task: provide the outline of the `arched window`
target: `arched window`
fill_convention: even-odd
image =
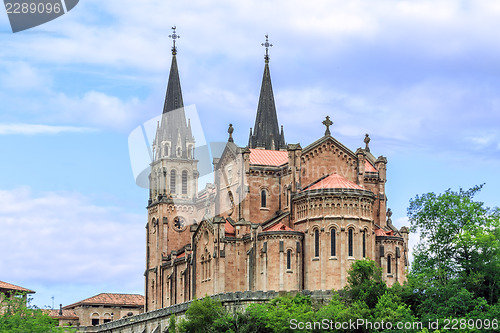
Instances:
[[[176,191],[176,172],[175,170],[171,170],[170,177],[170,191],[171,193],[175,193]]]
[[[99,320],[100,318],[99,314],[97,313],[93,313],[91,316],[91,322],[92,326],[96,326],[100,324]]]
[[[349,257],[353,257],[353,229],[349,229],[348,232],[348,255]]]
[[[164,146],[164,156],[167,157],[168,157],[169,153],[169,146],[170,145],[166,144]]]
[[[319,229],[315,229],[314,234],[314,251],[315,257],[319,257]]]
[[[209,252],[207,258],[208,259],[207,262],[207,279],[210,279],[211,277],[211,261],[212,257]]]
[[[292,252],[291,250],[287,250],[286,264],[287,270],[291,270],[291,252]]]
[[[364,259],[366,256],[366,230],[363,230],[362,237],[362,255]]]
[[[267,207],[267,193],[265,189],[261,190],[261,207]]]
[[[103,323],[106,323],[111,321],[111,315],[109,313],[105,313],[103,317]]]
[[[332,257],[336,256],[336,231],[335,229],[331,229],[330,233],[330,244],[331,242],[330,256],[332,256]]]
[[[392,261],[391,255],[388,255],[387,258],[387,273],[390,274],[391,274],[391,263],[392,265],[391,261]]]
[[[187,171],[183,171],[182,174],[182,194],[187,194],[187,181],[188,175]]]
[[[205,259],[203,255],[201,257],[201,279],[202,281],[205,280]]]

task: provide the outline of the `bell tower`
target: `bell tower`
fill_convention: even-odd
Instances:
[[[189,225],[193,224],[196,216],[195,202],[198,191],[198,178],[197,161],[194,155],[195,140],[192,134],[190,122],[186,120],[176,57],[177,53],[176,40],[180,37],[173,26],[173,33],[169,36],[173,41],[171,65],[161,122],[158,122],[155,138],[152,145],[153,160],[150,166],[149,182],[150,186],[148,205],[148,221],[146,226],[147,238],[146,268],[145,275],[146,311],[157,309],[164,307],[163,300],[165,293],[162,286],[167,278],[162,272],[162,263],[174,252],[174,254],[184,249],[190,242],[190,236]]]

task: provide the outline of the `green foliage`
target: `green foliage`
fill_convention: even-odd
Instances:
[[[346,301],[342,299],[338,293],[334,293],[329,303],[325,306],[318,310],[315,316],[316,321],[320,322],[325,319],[329,322],[337,323],[342,323],[351,321],[355,321],[359,319],[370,319],[371,315],[371,312],[367,305],[363,301],[357,300],[350,300],[349,306]],[[347,328],[347,329],[332,330],[336,332],[362,332],[359,330]],[[322,330],[313,330],[313,332],[322,332]]]
[[[36,333],[59,332],[76,332],[74,329],[58,327],[58,321],[50,317],[47,312],[37,308],[27,306],[25,298],[21,296],[10,299],[8,298],[3,299],[0,303],[0,333]]]
[[[299,294],[294,297],[287,296],[283,297],[278,297],[267,303],[261,304],[253,304],[248,307],[246,311],[254,323],[261,328],[261,332],[308,332],[305,330],[292,330],[290,327],[290,320],[295,319],[300,322],[306,322],[314,320],[314,313],[310,298]]]
[[[417,321],[415,317],[412,313],[409,306],[403,302],[400,296],[395,293],[388,290],[379,299],[375,307],[372,312],[373,321],[380,321],[396,323],[397,322],[412,322]]]
[[[364,260],[358,260],[353,263],[350,270],[348,271],[349,275],[347,281],[348,283],[344,290],[350,298],[351,300],[364,302],[368,307],[373,308],[377,302],[379,297],[383,295],[388,287],[382,279],[382,271],[373,260],[366,259]]]
[[[481,190],[482,184],[465,191],[461,189],[457,192],[449,190],[442,194],[427,193],[410,201],[408,212],[412,231],[420,231],[421,239],[415,251],[411,272],[401,294],[404,301],[413,309],[415,314],[424,322],[440,319],[490,319],[498,309],[498,302],[500,298],[500,215],[498,208],[492,209],[485,207],[483,203],[474,200],[474,196]]]
[[[185,320],[182,320],[179,324],[179,332],[192,332],[194,333],[213,332],[212,327],[215,321],[220,317],[226,313],[219,299],[213,299],[209,297],[206,297],[202,299],[194,299],[185,314]]]
[[[175,333],[177,332],[176,327],[176,317],[175,315],[171,315],[169,319],[168,328],[168,332],[171,333]]]
[[[233,314],[227,313],[217,319],[214,323],[212,328],[214,332],[223,332],[232,333],[236,332],[243,333],[255,333],[266,332],[265,325],[260,325],[252,321],[252,318],[246,313],[237,312]]]

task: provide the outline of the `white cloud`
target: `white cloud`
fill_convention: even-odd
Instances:
[[[88,91],[83,96],[71,97],[62,93],[55,95],[51,102],[52,106],[56,112],[53,118],[62,121],[70,121],[91,124],[109,128],[125,128],[128,126],[135,125],[135,121],[141,116],[142,105],[138,98],[133,97],[127,100],[123,100],[117,97],[108,95],[104,93],[95,91]]]
[[[23,91],[35,89],[45,89],[52,84],[50,77],[37,67],[35,67],[28,63],[21,61],[0,61],[1,70],[0,71],[0,86],[8,87],[11,90],[19,90]]]
[[[261,41],[263,33],[269,32],[276,42],[276,52],[309,54],[320,53],[333,55],[355,45],[361,40],[374,42],[378,44],[390,42],[393,46],[418,51],[420,56],[446,56],[476,50],[478,45],[499,49],[490,41],[496,38],[494,26],[498,26],[500,14],[495,3],[478,1],[464,5],[460,0],[422,1],[405,1],[383,0],[372,2],[360,1],[318,1],[313,5],[303,1],[276,1],[272,3],[261,1],[219,1],[216,5],[202,0],[193,0],[189,4],[182,2],[172,3],[153,1],[110,0],[106,1],[89,0],[81,3],[68,15],[46,26],[51,29],[57,29],[59,34],[37,35],[23,39],[23,43],[10,44],[11,52],[20,53],[38,61],[53,63],[78,63],[109,66],[119,68],[130,67],[151,71],[166,69],[168,62],[167,56],[170,46],[167,36],[173,23],[178,25],[183,54],[211,55],[224,53],[228,58],[251,58],[262,52],[257,47]],[[256,27],[261,27],[261,32],[256,31]]]
[[[56,126],[37,124],[4,124],[0,123],[0,135],[32,135],[49,134],[72,133],[77,133],[90,132],[95,131],[95,129],[83,127],[61,126]]]
[[[141,273],[144,259],[144,216],[128,213],[121,208],[96,205],[80,194],[56,192],[35,193],[29,188],[25,187],[11,190],[0,190],[0,226],[2,233],[0,270],[4,281],[22,281],[26,284],[38,285],[43,283],[68,284],[93,284],[98,285],[107,284],[116,286],[136,280],[142,283]]]
[[[473,136],[466,137],[465,140],[466,141],[470,142],[475,148],[480,149],[486,148],[496,143],[498,134],[496,133],[478,133],[477,135]]]

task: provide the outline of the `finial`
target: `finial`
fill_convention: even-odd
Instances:
[[[365,150],[368,152],[370,152],[369,145],[370,140],[371,140],[369,136],[369,134],[365,134],[364,142],[366,145]]]
[[[331,121],[329,116],[326,116],[326,119],[321,123],[326,126],[325,136],[331,136],[331,134],[329,128],[332,124],[333,126],[333,122]]]
[[[387,222],[388,224],[392,224],[392,220],[391,219],[392,215],[392,211],[389,207],[386,214],[387,218]]]
[[[265,35],[266,39],[265,43],[260,44],[266,48],[266,53],[264,59],[265,57],[265,63],[269,63],[269,59],[270,59],[268,51],[269,47],[271,47],[274,45],[269,43],[268,34]]]
[[[181,37],[176,33],[176,26],[174,26],[171,28],[173,31],[173,32],[170,36],[169,34],[169,38],[172,38],[173,42],[172,53],[174,55],[176,55],[177,52],[176,47],[176,39]]]
[[[233,138],[232,137],[232,133],[234,132],[234,128],[233,128],[232,124],[229,124],[228,133],[229,133],[229,137],[228,142],[234,142]]]

